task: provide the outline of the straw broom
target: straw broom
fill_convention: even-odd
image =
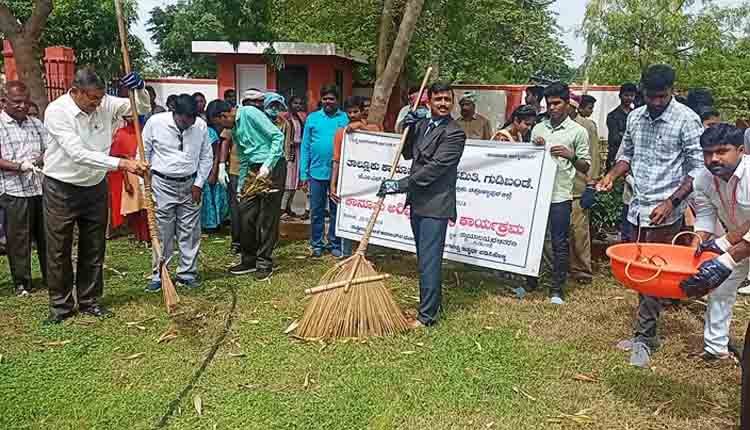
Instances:
[[[159,270],[161,275],[162,289],[164,301],[168,314],[173,314],[179,302],[179,298],[166,266],[162,247],[159,238],[159,233],[155,215],[154,205],[152,196],[151,179],[150,174],[146,173],[143,178],[144,180],[145,198],[144,198],[147,215],[147,219],[151,240],[153,252],[156,253],[159,263]],[[114,0],[116,14],[119,33],[121,44],[121,48],[125,72],[130,73],[131,67],[127,42],[127,32],[122,11],[121,0]],[[145,154],[140,125],[136,108],[135,96],[133,91],[129,91],[129,96],[139,154],[141,159],[145,162]]]
[[[356,253],[329,270],[322,278],[319,286],[305,291],[312,297],[296,330],[296,335],[305,338],[329,338],[382,336],[396,334],[408,330],[408,325],[401,310],[383,281],[389,275],[379,275],[371,263],[365,257],[371,235],[383,205],[386,196],[382,196],[377,202]],[[388,178],[394,177],[409,130],[408,126],[403,132]],[[416,110],[432,70],[429,68],[422,82],[418,96],[412,107],[412,111]]]

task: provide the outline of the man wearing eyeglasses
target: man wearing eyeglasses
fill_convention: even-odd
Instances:
[[[146,159],[151,167],[152,185],[156,208],[156,219],[159,227],[164,264],[168,265],[173,253],[176,238],[180,253],[180,258],[176,280],[179,285],[189,289],[199,287],[197,267],[201,234],[200,217],[200,206],[202,199],[202,188],[208,177],[213,165],[213,150],[208,138],[208,130],[206,122],[199,116],[197,100],[187,94],[181,94],[175,99],[174,110],[154,115],[147,122],[143,132],[143,137]],[[152,281],[146,288],[147,293],[161,291],[160,264],[154,253],[154,260]]]
[[[111,316],[110,312],[99,303],[103,293],[103,263],[105,253],[108,191],[105,177],[108,170],[122,170],[141,175],[148,170],[144,162],[109,156],[113,131],[123,116],[132,111],[129,99],[106,95],[104,82],[93,70],[85,68],[77,71],[70,91],[49,104],[45,114],[45,125],[53,138],[44,154],[43,202],[48,260],[47,277],[50,299],[50,314],[47,323],[56,324],[73,315],[75,301],[73,295],[74,278],[71,258],[74,226],[78,226],[78,249],[75,282],[79,312],[97,317]],[[120,81],[123,86],[134,91],[138,113],[147,113],[150,109],[150,100],[143,81],[136,73],[130,73]]]

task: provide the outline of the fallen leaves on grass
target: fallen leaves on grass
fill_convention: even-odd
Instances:
[[[72,340],[65,340],[61,341],[56,341],[48,342],[44,343],[44,345],[49,347],[62,346],[66,345],[72,342]]]
[[[145,353],[141,352],[140,353],[136,353],[124,358],[124,360],[134,360],[139,358],[145,355]]]
[[[299,322],[300,321],[296,320],[293,322],[285,329],[284,334],[289,334],[295,330],[299,326]]]
[[[417,351],[411,350],[407,351],[402,351],[401,354],[405,355],[409,355],[416,354]]]
[[[237,358],[244,357],[247,355],[243,352],[235,353],[230,352],[229,354],[228,352],[228,356],[233,358]]]
[[[664,408],[670,404],[675,400],[673,399],[659,405],[653,413],[652,415],[654,416],[658,416]]]
[[[259,324],[260,322],[260,320],[250,320],[249,323],[255,325]]]
[[[259,387],[259,385],[257,384],[239,384],[238,387],[240,389],[253,390]]]
[[[536,402],[537,400],[536,398],[527,393],[523,390],[515,386],[511,388],[513,389],[512,390],[518,394],[520,394],[530,400]]]
[[[202,416],[203,414],[203,404],[201,396],[199,394],[195,394],[193,398],[193,404],[198,416]]]
[[[590,382],[594,383],[599,382],[599,380],[592,376],[591,376],[584,374],[577,374],[572,378],[575,380],[585,382]]]
[[[168,342],[178,337],[178,334],[174,327],[171,327],[166,331],[157,339],[157,343],[159,343],[159,344]]]
[[[483,349],[480,343],[476,341],[474,341],[475,344],[480,352],[484,350]]]
[[[303,388],[307,389],[309,387],[310,383],[310,372],[307,372],[305,375],[303,386]]]
[[[548,419],[547,422],[552,423],[562,423],[567,421],[571,421],[577,424],[590,424],[594,422],[594,420],[591,416],[587,415],[590,411],[590,409],[584,409],[572,415],[571,414],[561,413],[554,417]]]

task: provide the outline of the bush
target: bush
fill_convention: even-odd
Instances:
[[[606,232],[615,232],[618,228],[621,222],[621,217],[623,205],[622,196],[624,185],[624,181],[618,181],[611,192],[607,193],[597,193],[595,201],[591,213],[591,223],[593,232],[597,235]]]

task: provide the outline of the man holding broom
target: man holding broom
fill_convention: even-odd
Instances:
[[[144,162],[109,156],[113,132],[120,119],[131,112],[130,100],[106,95],[104,82],[92,69],[82,69],[76,72],[70,92],[50,103],[45,114],[45,124],[53,139],[44,154],[43,206],[47,239],[47,281],[50,298],[50,314],[47,323],[56,324],[73,315],[75,302],[72,291],[75,282],[79,312],[97,317],[106,317],[112,313],[98,303],[103,293],[103,266],[105,251],[105,234],[107,222],[107,187],[105,178],[107,171],[118,169],[141,175],[147,172],[147,166]],[[134,91],[139,114],[150,112],[150,100],[143,81],[137,73],[130,73],[120,81],[123,86]],[[74,225],[78,225],[78,263],[74,278],[71,257]]]
[[[240,167],[237,189],[239,197],[241,262],[228,270],[236,276],[253,272],[256,280],[261,281],[270,278],[273,269],[272,252],[278,240],[281,202],[286,174],[286,162],[284,158],[284,135],[263,110],[264,93],[250,89],[243,98],[243,105],[236,112],[233,136],[233,142],[238,148]],[[258,189],[249,196],[248,187]]]
[[[409,175],[399,180],[384,180],[377,195],[407,193],[406,203],[411,207],[411,224],[417,250],[418,268],[420,276],[420,303],[417,318],[412,324],[413,328],[432,325],[436,322],[441,305],[441,282],[442,260],[448,223],[457,218],[456,195],[457,167],[462,156],[467,135],[450,115],[454,104],[454,96],[450,85],[435,82],[428,90],[431,118],[425,118],[422,113],[411,112],[404,118],[403,125],[409,129],[402,154],[404,158],[413,160]]]

